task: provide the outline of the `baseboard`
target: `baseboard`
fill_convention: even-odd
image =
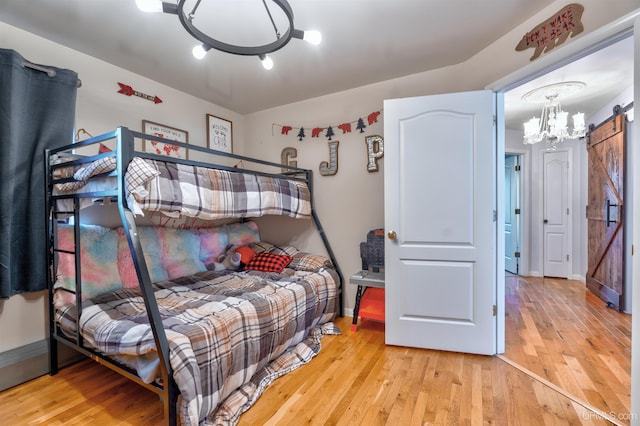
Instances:
[[[48,340],[45,339],[0,353],[0,391],[10,388],[25,382],[49,373],[49,347]],[[59,364],[61,367],[78,361],[85,358],[83,355],[64,345],[59,345]]]

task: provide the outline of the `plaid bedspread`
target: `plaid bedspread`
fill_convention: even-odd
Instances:
[[[319,335],[337,331],[330,326],[338,307],[335,272],[327,269],[317,273],[297,272],[292,276],[251,271],[222,274],[211,271],[156,284],[155,292],[171,352],[170,360],[181,395],[179,407],[182,425],[212,424],[235,424],[240,416],[272,380],[312,358],[319,349]],[[86,343],[107,354],[134,356],[140,369],[153,369],[157,364],[155,345],[141,296],[138,291],[124,289],[85,302],[79,326]],[[57,319],[67,332],[73,331],[74,305],[57,310]]]
[[[266,214],[285,215],[296,218],[309,218],[311,213],[310,191],[306,184],[295,181],[237,172],[233,172],[152,160],[147,160],[162,173],[148,183],[148,195],[138,202],[142,210],[162,212],[169,215],[184,215],[209,220],[225,218],[258,217]]]

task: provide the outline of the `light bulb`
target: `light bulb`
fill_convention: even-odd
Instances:
[[[192,53],[195,58],[200,60],[202,59],[206,56],[207,52],[209,49],[203,45],[197,45],[192,49]]]
[[[136,4],[139,9],[144,12],[163,12],[162,0],[136,0]]]
[[[262,63],[263,67],[267,70],[271,70],[273,67],[273,60],[267,55],[260,55],[259,57]]]
[[[322,36],[320,32],[318,31],[304,31],[304,34],[303,39],[311,44],[315,45],[319,45],[320,44],[322,40]]]

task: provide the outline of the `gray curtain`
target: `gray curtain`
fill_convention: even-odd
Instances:
[[[72,142],[78,77],[73,71],[30,63],[14,50],[0,48],[0,298],[8,298],[13,294],[43,290],[46,286],[46,230],[44,172],[44,149],[61,146]]]

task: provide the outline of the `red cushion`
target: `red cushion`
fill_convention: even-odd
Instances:
[[[251,247],[247,246],[239,246],[241,247],[237,247],[235,251],[241,255],[241,263],[245,264],[245,265],[254,257],[256,253],[255,252]]]
[[[250,270],[254,270],[266,272],[274,272],[278,273],[282,272],[287,265],[292,261],[292,257],[287,255],[280,255],[268,253],[258,253],[245,265],[245,269]]]

